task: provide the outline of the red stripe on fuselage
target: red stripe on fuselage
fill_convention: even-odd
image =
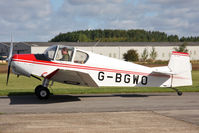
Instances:
[[[14,55],[13,55],[12,59],[19,59],[26,60],[34,61],[38,60],[36,59],[34,54],[16,54]]]

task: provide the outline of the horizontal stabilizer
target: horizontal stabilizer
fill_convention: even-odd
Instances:
[[[176,73],[171,71],[168,67],[169,66],[165,66],[161,67],[153,67],[154,71],[153,69],[152,73],[155,73],[168,75],[176,75]]]

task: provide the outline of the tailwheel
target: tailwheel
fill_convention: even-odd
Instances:
[[[35,95],[40,99],[48,99],[50,95],[50,92],[48,88],[41,85],[40,85],[36,87],[35,90]]]
[[[176,91],[179,97],[180,96],[183,94],[183,93],[177,89],[175,88],[170,88]]]

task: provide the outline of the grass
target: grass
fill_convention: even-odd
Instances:
[[[173,90],[169,88],[151,87],[105,87],[95,88],[78,86],[62,84],[58,83],[55,82],[52,88],[54,89],[49,88],[53,94],[90,94],[109,93],[137,93],[156,92],[174,92]],[[24,77],[22,76],[18,78],[17,77],[16,75],[11,74],[10,77],[8,86],[6,86],[6,74],[0,73],[0,94],[1,96],[6,95],[26,95],[31,94],[31,96],[34,92],[34,88],[38,85],[42,82],[33,78]],[[193,80],[193,86],[183,87],[178,87],[178,89],[184,92],[199,92],[199,80],[198,82],[199,76],[199,71],[194,71],[192,72]]]

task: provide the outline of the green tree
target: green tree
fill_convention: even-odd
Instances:
[[[174,48],[175,51],[180,52],[188,53],[188,50],[186,46],[187,46],[187,43],[184,43],[178,47]]]
[[[152,47],[152,50],[150,54],[150,59],[151,57],[152,61],[156,61],[155,60],[157,56],[157,53],[154,47]]]
[[[199,37],[182,37],[179,39],[180,38],[176,35],[167,35],[166,33],[157,31],[146,31],[142,29],[135,29],[137,30],[132,29],[128,30],[124,30],[116,29],[117,30],[108,29],[100,30],[102,29],[98,29],[94,30],[84,30],[69,32],[65,33],[61,33],[50,40],[52,42],[58,42],[62,41],[71,42],[75,42],[79,40],[80,41],[85,42],[89,42],[98,41],[99,39],[103,42],[112,42],[110,41],[119,42],[123,41],[128,42],[180,42],[178,41],[185,42],[194,42],[199,41]]]
[[[82,42],[88,42],[88,39],[86,35],[81,33],[80,35],[79,33],[79,41]]]
[[[139,56],[136,50],[132,49],[131,49],[127,51],[128,52],[123,54],[123,59],[124,57],[125,61],[138,61],[139,60]]]
[[[147,49],[145,48],[141,56],[142,61],[146,61],[148,57],[149,54],[148,53]]]
[[[176,35],[172,35],[168,36],[168,41],[171,42],[178,42],[179,40],[178,36]]]

